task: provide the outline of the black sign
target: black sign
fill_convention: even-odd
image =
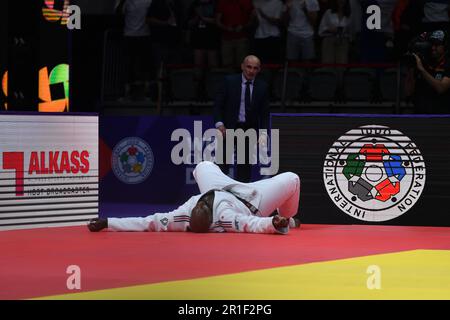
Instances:
[[[363,115],[302,115],[274,114],[272,118],[272,129],[280,129],[280,172],[292,171],[298,174],[301,180],[300,211],[303,223],[410,225],[437,226],[450,226],[450,213],[448,204],[450,200],[450,116],[395,116]]]

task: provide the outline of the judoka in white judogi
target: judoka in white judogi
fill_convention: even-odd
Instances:
[[[156,213],[147,217],[125,218],[107,218],[108,228],[113,231],[189,231],[190,218],[192,210],[196,205],[201,196],[212,189],[219,190],[214,192],[213,210],[213,217],[209,232],[240,232],[263,233],[288,233],[289,227],[275,229],[271,215],[276,209],[281,217],[290,218],[297,214],[299,204],[300,180],[298,176],[291,172],[282,173],[271,178],[251,183],[242,183],[234,180],[224,174],[217,165],[211,162],[205,161],[198,164],[193,173],[195,179],[199,187],[201,194],[192,197],[177,209],[167,213]],[[258,209],[258,213],[253,212],[240,200],[236,196],[245,200]],[[293,226],[293,218],[288,225]]]

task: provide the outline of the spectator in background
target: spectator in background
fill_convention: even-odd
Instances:
[[[320,23],[321,20],[322,22],[322,18],[325,13],[329,8],[330,10],[330,1],[332,0],[318,0],[319,6],[319,10],[317,14],[317,22],[315,30],[315,34],[318,35],[318,31]],[[319,36],[315,36],[315,47],[318,51],[319,49],[317,48],[321,48],[321,39]]]
[[[355,34],[361,32],[362,20],[361,22],[362,17],[362,13],[361,2],[358,0],[349,0],[351,12],[350,21],[350,29],[352,34]]]
[[[331,4],[332,0],[318,0],[319,5],[318,20],[319,21],[321,21],[321,19],[327,10],[331,8]]]
[[[286,0],[286,13],[285,18],[288,24],[287,37],[287,50],[286,55],[288,60],[295,61],[300,60],[306,62],[312,61],[315,57],[314,31],[317,21],[317,17],[319,9],[319,4],[317,0]]]
[[[407,50],[408,45],[410,41],[421,33],[425,31],[443,30],[449,32],[449,19],[450,1],[448,0],[398,0],[392,15],[394,31],[395,31],[395,55],[398,60]]]
[[[350,15],[351,11],[349,1],[347,0],[331,0],[331,8],[326,11],[322,18],[319,29],[319,36],[323,38],[322,43],[322,52],[321,61],[325,64],[348,64],[350,36]]]
[[[420,57],[415,54],[416,66],[408,70],[405,80],[405,91],[406,95],[412,98],[416,113],[421,114],[450,114],[450,62],[447,50],[448,42],[448,35],[442,30],[436,30],[429,33],[424,33],[420,36],[421,40],[431,42],[432,46],[431,57]]]
[[[255,54],[261,58],[265,63],[281,63],[281,52],[280,50],[282,42],[281,26],[282,24],[282,16],[285,10],[285,7],[281,0],[255,0],[254,4],[258,21],[258,25],[254,37],[254,48]]]
[[[152,42],[153,60],[159,70],[162,63],[176,63],[180,62],[180,50],[179,45],[181,41],[180,16],[176,6],[173,0],[153,0],[148,12],[147,20],[151,27],[152,33]]]
[[[349,0],[351,11],[349,27],[350,34],[352,35],[351,40],[349,58],[350,61],[359,61],[360,53],[360,37],[362,26],[362,13],[361,2],[358,0]]]
[[[423,31],[444,30],[447,32],[449,29],[449,20],[450,22],[449,13],[449,6],[450,0],[419,0],[418,2],[424,1],[423,14],[422,23],[423,21]]]
[[[255,11],[251,0],[218,0],[216,12],[216,21],[219,28],[222,32],[221,54],[222,58],[222,65],[227,68],[238,68],[245,57],[248,53],[249,49],[249,33],[255,18]]]
[[[378,4],[381,10],[381,31],[384,37],[384,45],[386,49],[386,61],[393,61],[394,41],[394,32],[392,16],[397,2],[397,0],[378,0]]]
[[[153,0],[122,0],[119,4],[117,10],[119,14],[124,14],[124,26],[123,33],[126,46],[128,72],[127,83],[125,89],[125,95],[134,99],[144,99],[145,89],[150,88],[151,61],[148,56],[151,56],[151,48],[150,29],[146,21],[147,12]]]
[[[194,62],[197,67],[203,68],[206,66],[210,68],[214,68],[218,66],[219,35],[220,36],[216,23],[215,16],[215,6],[216,8],[215,0],[194,0],[189,9],[188,16],[189,19],[188,24],[191,31],[190,36],[190,43],[194,51]]]
[[[415,37],[420,34],[423,29],[421,21],[422,21],[424,14],[424,4],[422,0],[398,0],[393,12],[392,16],[394,32],[394,55],[397,60],[401,58],[407,51],[409,42]]]

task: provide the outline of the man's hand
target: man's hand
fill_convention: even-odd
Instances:
[[[108,220],[104,218],[93,218],[95,219],[91,219],[88,224],[88,229],[92,232],[97,232],[108,227]]]
[[[417,67],[417,69],[421,72],[425,71],[425,69],[421,60],[417,55],[418,54],[413,53],[414,58],[415,56]]]
[[[216,128],[221,132],[223,137],[225,137],[226,131],[226,129],[224,125],[221,125]]]
[[[280,230],[282,228],[286,228],[289,224],[289,219],[286,218],[278,215],[276,215],[272,218],[272,222],[274,226],[277,230]]]
[[[266,147],[267,146],[267,142],[268,138],[266,134],[261,134],[258,140],[259,145],[263,147]]]

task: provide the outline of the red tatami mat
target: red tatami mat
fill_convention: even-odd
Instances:
[[[86,291],[201,277],[306,263],[417,249],[450,249],[450,228],[340,225],[302,225],[300,230],[291,230],[288,236],[274,235],[238,234],[148,233],[116,233],[110,232],[90,233],[86,227],[68,227],[10,231],[0,232],[1,259],[0,264],[0,299],[20,299],[75,292],[67,289],[66,283],[69,276],[66,272],[68,266],[77,264],[81,269],[81,291]]]

